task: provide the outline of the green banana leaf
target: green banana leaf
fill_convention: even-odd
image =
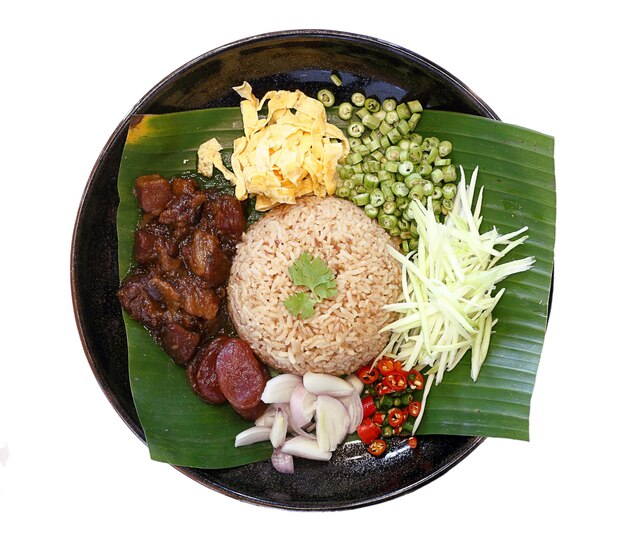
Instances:
[[[470,380],[468,356],[431,391],[418,433],[500,437],[527,440],[529,435],[530,402],[546,329],[553,265],[556,201],[552,138],[530,130],[475,116],[437,111],[425,111],[417,129],[422,135],[448,139],[454,144],[453,163],[463,166],[468,176],[475,166],[479,166],[478,184],[485,187],[483,229],[488,230],[493,225],[505,233],[528,225],[529,240],[509,254],[506,260],[534,255],[536,262],[532,270],[512,276],[503,283],[507,290],[493,314],[499,320],[491,340],[490,350],[477,382]],[[234,449],[233,441],[236,434],[251,425],[239,417],[228,405],[214,406],[204,403],[195,396],[187,382],[185,370],[175,365],[153,340],[147,331],[124,314],[128,345],[129,375],[134,400],[152,458],[177,465],[204,468],[230,467],[269,458],[272,450],[268,442]],[[118,213],[119,261],[121,279],[132,265],[132,244],[139,213],[132,191],[135,177],[155,172],[168,177],[196,170],[196,151],[201,143],[215,136],[223,146],[227,165],[233,140],[243,134],[239,108],[220,108],[161,115],[134,116],[127,138],[118,179],[120,202]],[[210,181],[202,179],[204,185],[216,185],[232,193],[228,183],[219,174]],[[338,125],[344,123],[332,112],[329,120]]]

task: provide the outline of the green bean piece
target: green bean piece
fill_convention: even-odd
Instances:
[[[379,224],[385,229],[389,231],[393,229],[397,229],[397,223],[398,221],[396,217],[392,215],[382,214],[384,215],[379,216],[378,219]],[[399,229],[398,232],[399,235]]]
[[[442,191],[441,187],[435,186],[433,190],[433,192],[432,196],[434,200],[438,200],[442,198]]]
[[[407,206],[403,211],[402,214],[402,218],[410,223],[413,219],[414,217],[410,208],[408,208],[408,203]]]
[[[411,131],[412,131],[416,128],[418,123],[421,118],[421,114],[415,113],[413,114],[412,114],[408,121],[408,125]]]
[[[384,120],[383,120],[380,125],[378,129],[381,133],[384,137],[385,136],[393,129],[393,125],[388,123]],[[382,144],[382,139],[381,142]]]
[[[417,113],[422,112],[423,108],[420,102],[416,99],[408,102],[407,105],[411,112],[413,113]]]
[[[407,150],[411,147],[411,143],[410,140],[406,137],[404,137],[398,144],[398,145],[401,149],[402,150],[409,151]]]
[[[431,151],[433,149],[438,149],[439,141],[439,139],[435,137],[428,137],[423,140],[422,144],[422,148],[425,150]]]
[[[331,73],[330,79],[338,87],[342,85],[342,81],[340,76],[336,73]]]
[[[403,176],[407,176],[413,173],[414,171],[414,164],[408,160],[401,163],[400,164],[398,168],[398,173]]]
[[[418,173],[422,176],[429,176],[432,171],[432,166],[426,163],[421,163],[420,166]]]
[[[335,97],[332,91],[327,89],[323,89],[318,91],[317,95],[317,99],[324,105],[324,107],[328,108],[333,106],[335,102]]]
[[[444,157],[448,155],[452,150],[452,145],[450,141],[444,140],[439,143],[438,149],[439,155],[440,157]]]
[[[452,200],[450,199],[446,199],[444,198],[442,202],[442,207],[446,209],[448,211],[452,211],[454,204]]]
[[[357,92],[351,95],[351,101],[355,106],[360,107],[364,106],[366,98],[364,94],[359,92]]]
[[[369,193],[365,192],[361,192],[358,194],[352,199],[354,203],[358,206],[364,206],[369,203],[370,197]]]
[[[433,182],[433,183],[437,183],[443,181],[444,177],[442,170],[438,168],[435,168],[430,175],[430,177]]]
[[[414,251],[418,249],[419,245],[419,240],[416,238],[411,238],[409,241],[409,247],[410,251]]]
[[[354,122],[349,125],[347,130],[349,135],[352,137],[359,137],[363,135],[364,129],[365,129],[363,124],[359,122]]]
[[[381,184],[381,190],[384,196],[385,200],[386,201],[390,201],[395,203],[396,196],[393,192],[391,183],[390,183],[385,182]]]
[[[434,213],[437,214],[441,213],[441,202],[438,200],[433,200],[432,203],[432,208]]]
[[[391,144],[391,143],[387,135],[383,135],[383,136],[380,140],[381,146],[383,149],[387,149]]]
[[[366,191],[366,190],[365,186],[361,184],[362,185],[357,185],[356,184],[355,189],[358,194],[365,193]]]
[[[370,203],[369,203],[364,206],[364,213],[371,219],[376,219],[376,218],[378,214],[378,208],[374,206]]]
[[[385,157],[387,160],[394,161],[398,161],[399,159],[400,154],[401,150],[399,146],[392,145],[385,150]]]
[[[391,98],[386,98],[382,103],[382,109],[387,112],[390,112],[396,109],[397,102],[395,99]]]
[[[381,183],[384,181],[388,181],[392,179],[393,179],[393,175],[388,171],[384,169],[380,169],[377,175]]]
[[[344,185],[339,185],[341,186],[338,186],[334,194],[340,198],[349,198],[351,189]]]
[[[403,137],[408,136],[411,130],[406,120],[400,120],[395,126],[395,127]]]
[[[348,140],[351,149],[357,148],[355,147],[362,145],[362,141],[360,138],[356,137],[349,137]]]
[[[352,105],[348,102],[342,102],[338,107],[338,116],[343,120],[348,120],[352,117],[354,110]]]
[[[408,161],[409,159],[409,157],[408,150],[404,149],[402,149],[400,153],[400,155],[399,160],[402,162]]]
[[[408,231],[410,224],[407,220],[403,219],[399,219],[397,227],[402,231]],[[410,232],[409,235],[410,237]]]
[[[416,222],[412,222],[409,229],[410,232],[413,237],[413,238],[418,239],[419,235],[419,234]]]
[[[371,191],[377,188],[379,181],[378,177],[374,174],[373,173],[369,173],[364,176],[363,184],[366,190]]]
[[[432,195],[434,190],[434,186],[432,182],[428,181],[426,181],[423,185],[424,198]]]
[[[396,227],[395,226],[388,230],[388,233],[391,235],[389,236],[395,237],[400,235],[400,230]],[[392,216],[395,220],[396,218]]]
[[[363,107],[361,108],[355,112],[355,115],[360,119],[362,119],[365,115],[369,113],[369,111]]]
[[[371,156],[374,158],[379,162],[380,162],[385,158],[383,153],[381,152],[380,147],[371,153]],[[374,143],[374,142],[375,141],[371,142]]]
[[[355,190],[353,188],[350,192],[349,198],[352,199],[359,193]]]
[[[408,254],[410,252],[409,241],[405,239],[403,239],[401,243],[401,247],[404,254]]]
[[[355,152],[348,154],[345,159],[346,163],[347,164],[353,166],[357,165],[358,164],[362,161],[362,157],[359,153]],[[356,168],[354,168],[354,169],[356,173]]]
[[[434,162],[438,154],[438,151],[436,147],[435,147],[430,150],[426,159],[427,163],[432,165]]]
[[[357,152],[363,156],[369,154],[369,149],[366,144],[365,146],[364,144],[356,146],[353,150],[353,152]]]
[[[379,126],[381,122],[378,118],[368,113],[362,118],[362,122],[364,126],[371,130],[377,129]]]
[[[384,120],[387,124],[392,125],[393,125],[399,121],[400,119],[397,112],[393,110],[386,113]]]
[[[377,139],[373,138],[372,137],[370,141],[367,145],[371,153],[381,148],[380,141]]]
[[[424,197],[424,187],[423,185],[418,183],[413,187],[411,189],[409,193],[409,196],[411,199],[416,198],[420,199]]]
[[[451,159],[449,158],[440,158],[438,155],[435,159],[434,164],[436,167],[440,167],[450,165],[451,163]]]
[[[373,112],[378,112],[380,109],[380,102],[376,99],[372,97],[370,97],[365,100],[364,108],[365,107],[368,111]]]
[[[451,165],[443,167],[442,169],[443,177],[444,182],[449,183],[455,181],[457,176],[455,166],[451,164]]]
[[[342,182],[341,185],[347,188],[349,189],[347,190],[353,190],[357,185],[357,184],[353,179],[349,179]]]
[[[384,214],[389,215],[394,214],[396,210],[396,203],[393,201],[387,201],[382,205],[382,210]]]
[[[399,130],[395,127],[394,126],[386,135],[386,136],[392,144],[396,144],[402,139],[402,135]]]
[[[359,185],[363,184],[364,177],[364,173],[355,173],[352,177],[351,179],[354,183],[355,185]],[[358,165],[356,165],[352,167],[356,169]]]
[[[411,113],[410,109],[409,108],[406,103],[401,103],[397,105],[396,110],[400,119],[406,120],[410,119]]]
[[[423,155],[421,149],[417,146],[413,146],[409,148],[408,153],[408,160],[409,160],[415,163],[419,163],[421,160]]]
[[[368,136],[364,135],[361,139],[363,145],[369,145],[369,144],[372,140],[371,136]]]
[[[341,179],[343,180],[350,179],[354,174],[354,169],[350,166],[344,166],[340,169],[339,174]]]
[[[362,174],[363,172],[362,167],[360,163],[358,163],[353,165],[354,171],[355,169],[355,174]]]
[[[453,199],[456,195],[457,190],[457,186],[455,184],[451,183],[447,183],[443,185],[442,190],[443,198],[446,199]]]
[[[416,145],[421,145],[423,141],[423,137],[420,134],[416,133],[410,133],[408,137],[410,141]]]
[[[408,206],[410,201],[407,194],[407,196],[397,196],[396,200],[396,204],[398,208],[400,211],[404,211]]]
[[[377,208],[383,205],[385,201],[385,197],[382,190],[378,189],[374,189],[370,194],[369,202],[372,206]]]
[[[385,170],[392,173],[396,173],[398,172],[399,162],[388,160],[384,163]]]
[[[400,197],[404,197],[408,195],[409,193],[409,189],[407,185],[403,182],[396,182],[392,187],[393,192],[396,196]]]

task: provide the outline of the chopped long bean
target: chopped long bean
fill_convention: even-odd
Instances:
[[[349,138],[350,153],[340,162],[338,186],[335,192],[337,197],[348,199],[363,209],[368,218],[375,220],[393,237],[399,238],[399,249],[405,253],[418,250],[419,238],[415,222],[408,207],[412,201],[419,201],[426,205],[427,198],[432,199],[434,211],[442,222],[452,209],[456,193],[456,168],[451,157],[453,150],[452,142],[434,135],[424,136],[415,131],[423,112],[422,104],[416,99],[400,102],[393,98],[380,99],[356,92],[337,106],[337,115],[344,123],[343,127]],[[323,89],[318,94],[318,99],[326,106],[334,104],[335,98],[331,90]],[[338,86],[342,85],[332,80]]]

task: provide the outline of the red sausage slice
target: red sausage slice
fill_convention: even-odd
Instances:
[[[223,394],[237,412],[243,415],[253,411],[261,402],[261,396],[265,387],[268,374],[266,367],[258,361],[248,344],[237,338],[230,338],[223,345],[217,356],[216,369],[218,382]]]
[[[229,339],[224,336],[220,336],[200,348],[194,357],[189,363],[187,367],[188,378],[192,388],[197,395],[202,399],[212,404],[219,404],[225,402],[226,399],[219,386],[217,378],[216,367],[216,362],[217,356],[222,346]]]

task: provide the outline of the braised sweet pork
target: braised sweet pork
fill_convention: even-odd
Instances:
[[[225,297],[225,285],[228,279],[232,260],[246,223],[241,204],[235,197],[210,190],[202,190],[193,179],[175,178],[171,182],[159,175],[145,175],[136,180],[134,190],[142,215],[134,240],[134,254],[137,265],[124,279],[117,293],[120,302],[129,315],[147,328],[177,364],[186,365],[195,355],[201,344],[217,334],[220,324],[218,316],[223,309]]]

